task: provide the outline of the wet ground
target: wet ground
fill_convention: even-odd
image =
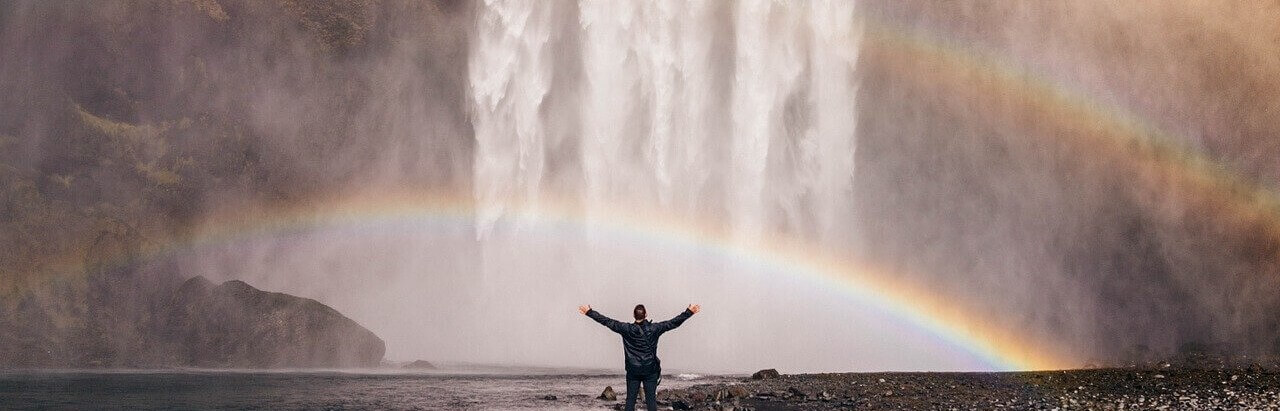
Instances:
[[[1255,368],[1223,369],[1175,369],[1157,368],[1100,369],[1042,372],[994,373],[863,373],[784,375],[777,378],[757,380],[747,379],[668,390],[658,395],[673,409],[821,410],[842,409],[930,410],[1045,410],[1092,409],[1111,410],[1134,409],[1280,409],[1280,372]]]
[[[512,409],[595,410],[607,408],[615,403],[596,399],[605,386],[625,387],[624,376],[608,374],[574,374],[575,370],[539,370],[495,373],[468,371],[390,372],[373,370],[368,372],[346,371],[320,372],[190,371],[0,371],[0,410],[393,410],[508,410]],[[726,382],[725,377],[672,376],[663,380],[663,386],[674,388],[686,387],[697,382]]]
[[[659,397],[663,409],[804,410],[860,409],[906,410],[1235,409],[1280,409],[1280,370],[1273,368],[1186,369],[1155,367],[1012,373],[854,373],[783,375],[762,380],[739,376],[664,375]],[[0,372],[0,409],[284,409],[392,409],[475,409],[479,410],[536,409],[580,410],[621,408],[625,385],[622,375],[571,373],[541,370],[535,373],[493,374],[486,372],[239,372],[207,371],[107,372]],[[614,387],[616,399],[597,399],[606,385]]]

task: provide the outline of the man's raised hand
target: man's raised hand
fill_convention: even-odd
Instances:
[[[692,313],[697,314],[700,310],[700,305],[696,304],[689,304],[688,308]]]
[[[586,315],[591,309],[590,305],[582,305],[578,307],[578,310],[584,315]]]

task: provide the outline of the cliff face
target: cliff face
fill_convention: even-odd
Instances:
[[[455,2],[166,0],[81,2],[13,1],[0,6],[0,124],[0,366],[141,367],[180,365],[268,367],[370,365],[381,355],[381,341],[314,301],[251,291],[239,283],[200,291],[175,264],[138,250],[166,249],[189,239],[192,225],[211,207],[228,204],[290,205],[352,185],[391,181],[422,187],[451,187],[466,183],[470,147],[463,102],[467,8]],[[217,340],[217,332],[226,332],[231,340]]]
[[[173,0],[150,2],[56,2],[22,1],[0,4],[0,89],[0,203],[0,233],[0,259],[0,294],[36,287],[57,274],[56,263],[85,258],[101,235],[127,238],[132,246],[180,241],[190,225],[212,206],[230,203],[286,205],[356,185],[393,182],[443,190],[468,184],[470,129],[465,120],[465,41],[467,8],[447,2]]]
[[[981,314],[996,326],[1069,348],[1066,354],[1084,361],[1121,362],[1204,349],[1251,355],[1280,353],[1280,296],[1273,292],[1280,284],[1280,211],[1275,206],[1277,151],[1274,137],[1280,126],[1272,112],[1280,100],[1271,84],[1280,79],[1276,64],[1253,64],[1274,59],[1279,8],[1254,2],[1232,2],[1233,7],[1172,0],[1151,8],[1111,2],[1029,3],[873,1],[863,3],[869,29],[861,50],[857,168],[857,206],[870,258],[902,269],[904,280],[915,282]]]

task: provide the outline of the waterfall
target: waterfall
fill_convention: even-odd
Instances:
[[[475,195],[480,206],[477,225],[487,230],[512,202],[536,202],[545,161],[545,134],[539,109],[549,91],[552,66],[552,51],[546,49],[551,32],[550,9],[539,2],[486,2],[486,6],[480,11],[478,31],[475,36],[468,73],[474,107],[472,111],[476,139],[475,174]]]
[[[565,3],[487,0],[480,9],[469,64],[474,129],[476,138],[474,190],[481,211],[477,227],[483,237],[515,207],[536,207],[539,198],[549,194],[578,203],[586,212],[615,204],[639,205],[696,218],[711,216],[723,219],[745,242],[764,234],[779,232],[820,240],[849,238],[855,138],[855,65],[860,32],[853,2],[687,1]]]

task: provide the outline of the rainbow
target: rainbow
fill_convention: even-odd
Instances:
[[[1024,131],[1026,136],[1043,136],[1043,130],[1057,130],[1074,137],[1060,140],[1075,152],[1114,159],[1113,163],[1130,168],[1140,188],[1175,183],[1197,197],[1225,207],[1234,229],[1260,226],[1268,238],[1280,238],[1280,227],[1275,218],[1276,203],[1273,196],[1230,175],[1203,158],[1172,146],[1155,129],[1112,111],[999,63],[925,38],[868,24],[863,51],[899,74],[905,86],[931,92],[945,106],[960,112],[973,106],[1026,108],[1031,118],[983,118],[997,128]],[[821,288],[839,290],[853,301],[876,308],[975,356],[995,370],[1038,370],[1068,368],[1081,364],[1042,341],[1034,341],[987,323],[978,316],[917,285],[897,280],[891,271],[866,262],[838,258],[816,246],[774,236],[755,242],[739,242],[724,228],[645,210],[616,207],[586,212],[568,202],[547,199],[505,212],[510,217],[542,224],[565,224],[599,230],[614,235],[627,235],[713,254],[807,280]],[[423,221],[452,223],[473,221],[477,211],[472,196],[428,191],[370,193],[325,199],[314,204],[214,214],[184,239],[142,246],[138,258],[155,259],[202,247],[233,243],[275,233],[301,231],[332,226],[358,226]],[[83,271],[82,258],[67,257],[54,264],[57,272]],[[1134,195],[1157,196],[1161,193],[1147,192]]]
[[[723,228],[638,209],[614,208],[587,213],[565,201],[543,200],[529,206],[506,210],[505,218],[530,223],[530,227],[579,227],[607,235],[632,238],[721,257],[738,263],[800,278],[822,289],[836,290],[857,303],[874,309],[937,338],[949,346],[969,354],[993,371],[1066,369],[1079,363],[1054,352],[1043,341],[1030,341],[981,321],[982,316],[974,315],[923,289],[894,279],[890,272],[866,263],[837,258],[817,251],[821,248],[775,236],[755,242],[738,242]],[[328,228],[403,225],[412,223],[451,224],[470,224],[475,221],[476,207],[470,195],[454,195],[424,191],[420,192],[383,192],[337,197],[302,206],[214,213],[182,240],[144,246],[131,259],[149,261],[172,257],[180,253],[225,244],[235,244],[266,236]],[[68,260],[61,269],[83,272],[83,264]]]
[[[867,22],[861,52],[875,69],[891,73],[896,85],[935,100],[936,104],[953,113],[980,113],[965,118],[987,128],[1008,132],[1010,146],[1040,144],[1062,150],[1069,159],[1107,165],[1112,174],[1090,176],[1101,182],[1118,175],[1128,176],[1127,193],[1139,204],[1167,204],[1174,196],[1183,207],[1156,206],[1148,212],[1169,225],[1181,225],[1188,214],[1208,214],[1222,232],[1249,233],[1258,240],[1280,245],[1280,199],[1273,192],[1243,178],[1200,153],[1179,144],[1180,139],[1122,109],[1103,104],[1089,96],[1020,69],[1004,59],[953,45],[928,34],[880,22]]]

